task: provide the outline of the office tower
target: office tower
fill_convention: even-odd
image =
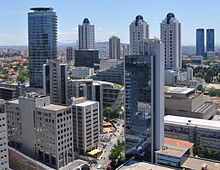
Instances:
[[[8,147],[8,139],[7,126],[7,122],[5,110],[4,104],[5,106],[5,101],[1,99],[0,102],[0,169],[5,170],[9,169],[9,164]]]
[[[67,79],[68,75],[67,70],[67,64],[64,64],[62,63],[58,60],[48,60],[46,64],[43,65],[43,86],[44,94],[51,97],[50,98],[51,103],[56,104],[67,105],[69,100],[68,101]]]
[[[109,43],[109,58],[114,59],[120,59],[120,38],[116,37],[117,36],[112,36],[111,38],[110,36]]]
[[[127,158],[135,157],[135,159],[140,160],[145,160],[149,161],[154,162],[154,151],[160,150],[163,144],[164,132],[164,66],[164,45],[157,39],[148,41],[145,45],[145,55],[129,55],[125,56],[125,119],[126,117],[125,126],[125,141],[126,145],[125,153]]]
[[[95,36],[94,25],[91,25],[88,19],[89,18],[85,18],[83,21],[82,25],[78,25],[78,31],[79,45],[79,49],[94,49],[95,47]]]
[[[87,67],[94,68],[95,70],[99,69],[99,65],[100,61],[99,59],[98,50],[75,50],[75,66],[78,67]]]
[[[168,69],[175,70],[180,70],[182,66],[182,59],[181,40],[181,26],[180,22],[176,19],[174,14],[172,13],[168,13],[165,19],[164,19],[160,25],[160,34],[161,40],[164,45],[165,51],[165,69],[168,70]]]
[[[196,29],[196,55],[203,56],[204,56],[205,52],[204,39],[204,29]]]
[[[74,47],[67,47],[66,50],[66,60],[68,64],[73,64],[74,66],[75,62],[75,52],[76,48]]]
[[[30,9],[34,11],[28,13],[28,37],[29,59],[29,72],[30,86],[32,87],[39,88],[43,88],[43,78],[42,70],[43,72],[42,66],[46,63],[47,59],[56,59],[57,57],[57,18],[56,14],[53,10],[52,8],[32,8]]]
[[[79,98],[79,100],[74,101],[73,105],[72,106],[73,122],[74,150],[80,154],[85,154],[87,151],[92,150],[98,147],[99,140],[100,134],[99,123],[100,125],[99,118],[99,103],[95,101],[86,101],[86,98]]]
[[[137,15],[135,19],[130,25],[130,54],[139,54],[143,52],[143,45],[144,41],[148,40],[149,38],[149,26],[146,21],[144,21],[143,17],[141,15]]]
[[[44,163],[56,169],[63,167],[69,163],[73,161],[73,145],[72,116],[71,107],[64,106],[51,104],[49,96],[44,96],[31,93],[24,97],[20,97],[16,100],[6,102],[6,109],[8,125],[8,135],[9,145],[14,148],[19,149],[23,153],[31,158],[39,160]]]
[[[213,51],[214,53],[215,49],[214,36],[214,29],[207,29],[206,32],[206,52]]]

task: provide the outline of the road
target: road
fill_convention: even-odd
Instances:
[[[96,169],[98,165],[102,165],[103,168],[103,164],[104,165],[108,166],[106,165],[110,164],[110,162],[109,158],[110,152],[115,144],[117,144],[117,140],[123,141],[122,140],[123,138],[121,134],[124,133],[124,128],[121,126],[125,123],[124,122],[123,120],[119,120],[120,124],[118,127],[116,123],[116,125],[118,132],[115,132],[115,135],[112,135],[112,137],[110,141],[111,142],[105,143],[107,142],[102,142],[102,143],[107,145],[104,150],[102,156],[101,154],[99,161],[98,159],[98,163],[93,167],[93,170],[97,170]]]

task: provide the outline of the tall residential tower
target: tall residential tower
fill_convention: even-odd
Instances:
[[[94,25],[91,25],[88,18],[85,18],[83,21],[82,25],[78,25],[78,31],[79,45],[79,49],[94,49],[95,47],[95,36]]]
[[[32,12],[28,12],[28,37],[29,59],[29,70],[30,86],[32,87],[39,88],[43,88],[43,75],[42,73],[43,69],[43,64],[45,64],[48,58],[49,59],[56,59],[57,57],[57,18],[56,14],[53,10],[52,8],[31,8]]]
[[[204,56],[205,52],[204,39],[204,29],[200,29],[202,28],[196,30],[196,55],[203,56]]]
[[[112,36],[111,38],[110,36],[109,43],[109,58],[114,59],[120,59],[120,38],[116,37],[117,36]]]
[[[178,70],[180,70],[182,66],[182,59],[181,40],[181,26],[180,22],[176,19],[174,14],[172,13],[168,13],[165,19],[164,19],[160,25],[160,34],[161,40],[164,45],[165,53],[165,69]]]
[[[213,53],[215,50],[214,35],[214,29],[207,29],[206,32],[207,30],[206,35],[206,52],[212,51]]]
[[[137,15],[135,19],[130,25],[130,53],[131,55],[135,54],[139,54],[143,52],[143,43],[147,40],[149,39],[149,26],[146,21],[144,21],[143,17],[141,15]]]

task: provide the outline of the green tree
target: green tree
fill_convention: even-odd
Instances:
[[[207,147],[206,146],[205,151],[206,156],[210,157],[211,155],[211,150]]]

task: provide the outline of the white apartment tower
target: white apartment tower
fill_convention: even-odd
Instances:
[[[160,36],[161,40],[164,45],[165,51],[165,69],[168,70],[180,70],[182,66],[182,60],[181,41],[181,26],[180,22],[176,19],[174,14],[172,13],[168,13],[166,18],[164,19],[160,25]]]
[[[95,47],[95,36],[94,25],[91,25],[88,19],[89,18],[85,18],[83,21],[82,25],[78,25],[78,31],[79,45],[79,49],[94,49]]]
[[[114,59],[120,59],[120,38],[115,36],[111,36],[113,37],[110,37],[109,42],[109,58]]]
[[[134,21],[130,24],[130,54],[139,54],[143,52],[143,47],[144,42],[148,40],[149,38],[149,26],[146,21],[144,21],[143,17],[140,15],[138,15]]]

